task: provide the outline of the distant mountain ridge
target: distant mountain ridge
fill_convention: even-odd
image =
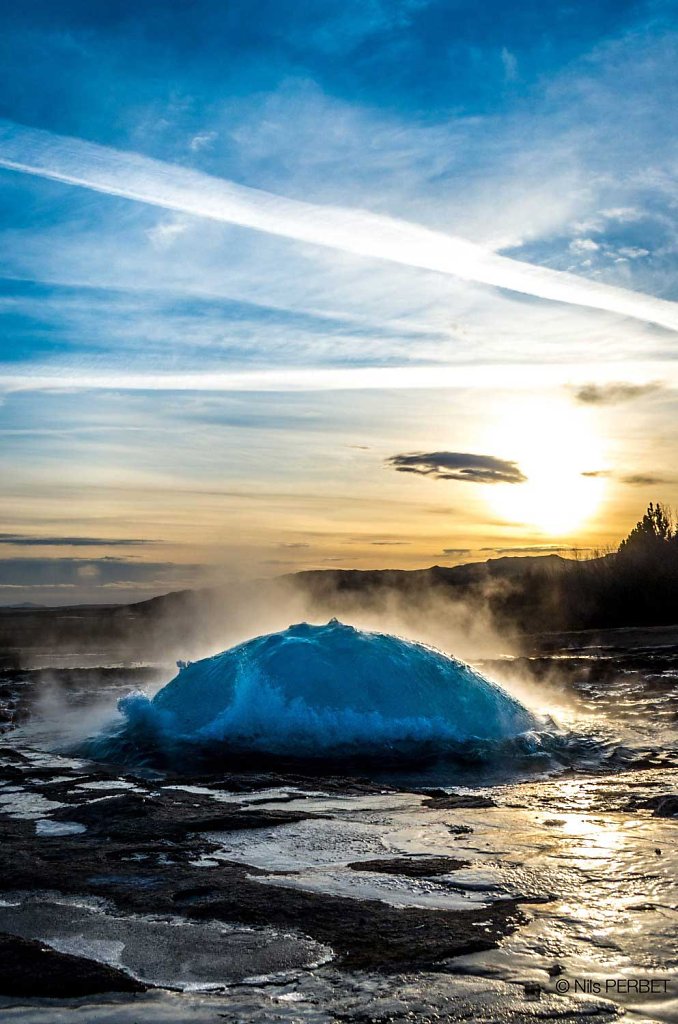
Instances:
[[[504,635],[640,626],[660,626],[678,623],[678,565],[664,556],[638,560],[616,553],[589,559],[570,559],[553,553],[530,556],[506,556],[449,567],[435,565],[415,570],[389,569],[375,570],[341,569],[307,570],[279,577],[208,589],[177,591],[132,604],[47,608],[19,607],[0,609],[0,649],[10,652],[28,648],[91,650],[123,650],[126,657],[171,659],[175,650],[182,656],[193,647],[205,649],[220,639],[279,627],[282,609],[289,625],[296,618],[322,619],[380,612],[396,603],[401,622],[418,610],[433,608],[439,621],[459,622],[461,614],[488,622],[488,627]]]

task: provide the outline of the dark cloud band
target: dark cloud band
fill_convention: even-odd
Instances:
[[[527,479],[515,462],[501,459],[491,456],[449,452],[398,454],[390,457],[386,463],[398,471],[430,476],[436,479],[455,480],[477,483],[522,483]]]
[[[574,396],[577,401],[583,404],[594,405],[610,405],[634,400],[657,391],[663,386],[659,381],[637,384],[625,382],[617,382],[606,384],[589,384],[583,385],[574,391]]]
[[[49,536],[12,533],[0,533],[0,545],[7,545],[27,547],[124,547],[149,545],[157,542],[137,538],[127,539],[113,539],[79,536]]]

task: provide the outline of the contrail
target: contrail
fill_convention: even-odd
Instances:
[[[135,154],[23,126],[0,119],[0,167],[51,179],[116,196],[367,257],[386,260],[545,299],[604,310],[678,331],[678,304],[502,256],[469,241],[408,222],[356,209],[326,206],[294,200]]]
[[[268,392],[378,390],[492,389],[510,391],[616,386],[659,387],[678,390],[678,363],[674,361],[625,362],[621,363],[485,364],[464,365],[351,367],[347,368],[282,368],[265,370],[201,371],[157,371],[110,367],[104,370],[86,366],[56,367],[52,365],[34,366],[28,371],[13,372],[11,364],[0,364],[0,394],[25,391],[94,390],[100,389],[153,391]]]

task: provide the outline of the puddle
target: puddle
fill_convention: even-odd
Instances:
[[[36,834],[43,836],[55,836],[53,837],[81,834],[87,831],[86,826],[76,822],[62,821],[53,821],[49,819],[39,819],[36,823]]]
[[[26,791],[22,789],[7,788],[0,791],[0,811],[12,818],[23,820],[31,820],[43,818],[51,812],[67,805],[63,803],[49,800],[38,793]]]

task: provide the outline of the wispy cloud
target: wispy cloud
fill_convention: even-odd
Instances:
[[[582,549],[574,548],[576,547],[551,544],[536,544],[532,545],[499,547],[484,547],[480,549],[483,552],[491,552],[501,555],[532,554],[543,554],[567,552],[574,552]]]
[[[161,588],[179,584],[184,581],[193,581],[200,572],[204,572],[204,567],[192,565],[179,565],[169,562],[152,563],[139,561],[130,561],[123,558],[106,557],[95,559],[73,558],[14,558],[0,559],[0,587],[52,587],[56,586],[92,584],[103,587],[126,585],[156,587]]]
[[[465,453],[442,452],[398,454],[388,458],[387,463],[399,472],[431,476],[437,479],[454,480],[477,483],[522,483],[527,479],[515,462],[488,456]]]
[[[28,547],[127,547],[153,545],[156,541],[141,539],[116,539],[79,536],[65,536],[33,535],[17,533],[0,533],[0,545],[6,545]]]
[[[581,476],[591,478],[613,478],[619,480],[621,483],[633,486],[646,486],[664,484],[670,484],[674,482],[671,478],[660,474],[639,472],[637,473],[616,473],[611,470],[584,471]]]
[[[507,82],[512,82],[516,80],[518,76],[518,63],[515,54],[513,53],[505,47],[503,47],[500,54],[502,64],[504,72],[504,77]]]
[[[399,540],[373,540],[369,542],[372,546],[407,546],[411,543],[409,541]]]
[[[620,477],[621,482],[633,486],[647,486],[663,484],[667,484],[671,482],[668,478],[660,475],[645,473],[638,473],[634,474],[630,474]]]
[[[0,120],[0,166],[113,195],[357,255],[435,271],[458,278],[558,302],[595,308],[638,319],[678,331],[678,304],[497,254],[471,242],[405,221],[360,210],[313,204],[291,199],[167,163]]]
[[[217,137],[217,133],[214,131],[207,131],[196,134],[192,139],[189,144],[190,151],[196,152],[211,147]]]

